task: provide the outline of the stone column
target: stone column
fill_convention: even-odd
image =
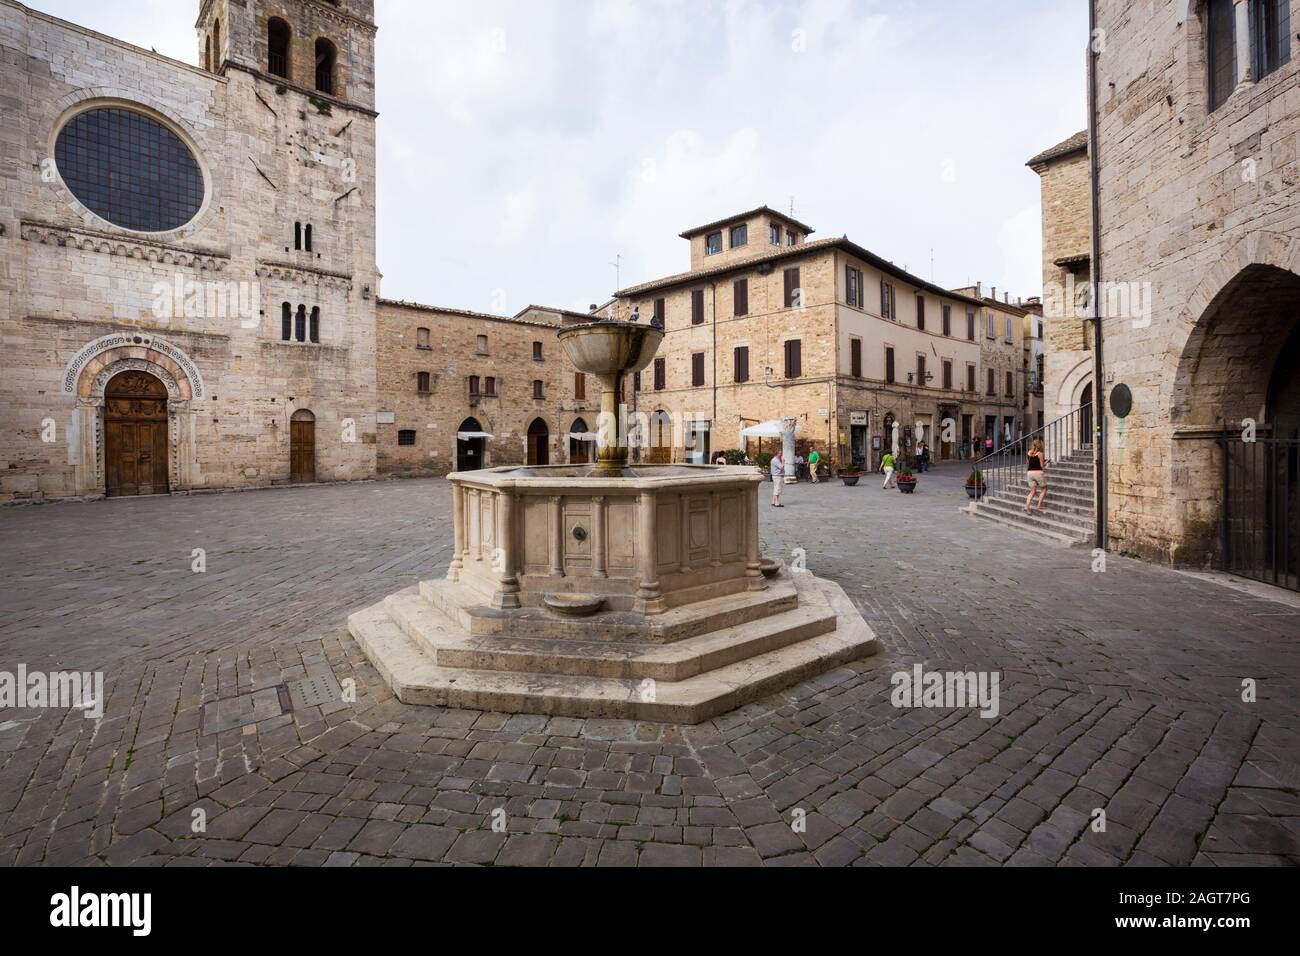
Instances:
[[[638,559],[640,581],[637,600],[637,610],[648,615],[661,614],[667,609],[659,586],[658,567],[656,497],[653,492],[641,492],[639,500],[638,517],[640,525]]]
[[[467,560],[472,553],[472,561],[481,562],[482,558],[482,540],[483,536],[482,521],[481,492],[477,489],[469,489],[467,503],[470,512],[467,518],[467,529],[472,529],[476,531],[471,537],[467,551]]]
[[[458,582],[464,566],[464,558],[466,553],[465,492],[460,484],[453,483],[453,505],[454,551],[453,558],[448,570],[447,579],[453,582]]]
[[[558,496],[551,496],[549,505],[550,529],[550,553],[551,569],[550,573],[552,577],[565,577],[563,554],[564,539],[562,497]]]
[[[680,494],[679,499],[679,557],[680,573],[685,574],[690,574],[692,570],[690,562],[690,503],[688,494]]]
[[[1236,79],[1238,87],[1253,85],[1252,71],[1251,38],[1249,0],[1234,0],[1236,57]]]
[[[758,493],[761,486],[757,485],[742,495],[746,534],[747,556],[746,575],[749,591],[765,591],[769,586],[762,572],[758,527]]]
[[[713,491],[710,495],[710,534],[712,566],[716,568],[721,566],[721,525],[720,494]]]
[[[606,503],[606,498],[602,496],[596,496],[592,498],[593,506],[593,531],[592,536],[593,570],[592,574],[593,578],[602,579],[607,578],[606,531],[607,516]]]
[[[497,539],[500,559],[498,585],[494,594],[493,606],[499,609],[517,609],[521,607],[519,595],[521,590],[518,575],[516,517],[519,512],[517,496],[514,491],[506,490],[497,494]]]

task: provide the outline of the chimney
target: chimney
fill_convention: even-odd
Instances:
[[[1004,300],[1005,304],[1010,304],[1010,298],[1009,293],[1004,293]]]
[[[994,285],[991,289],[991,294],[990,298],[996,302],[997,300],[997,290]]]
[[[977,282],[975,285],[975,298],[982,298],[982,282]]]

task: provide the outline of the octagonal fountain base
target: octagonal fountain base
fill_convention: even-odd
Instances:
[[[446,579],[422,583],[352,616],[349,629],[399,698],[407,703],[509,712],[698,723],[842,664],[877,653],[876,637],[838,586],[803,573],[763,566],[757,531],[759,473],[754,469],[705,466],[636,466],[612,477],[577,468],[506,468],[453,476],[456,553]]]

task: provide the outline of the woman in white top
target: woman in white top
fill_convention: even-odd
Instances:
[[[781,492],[784,481],[784,463],[780,453],[776,453],[771,460],[770,470],[773,483],[773,492],[772,507],[783,507],[780,500]]]

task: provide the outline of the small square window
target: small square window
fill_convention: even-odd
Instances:
[[[720,231],[706,236],[706,255],[714,255],[723,252],[723,235]]]
[[[488,336],[484,335],[478,335],[476,338],[476,350],[478,355],[488,355]]]
[[[416,442],[417,434],[415,430],[400,430],[398,433],[398,445],[405,447],[415,446]]]

